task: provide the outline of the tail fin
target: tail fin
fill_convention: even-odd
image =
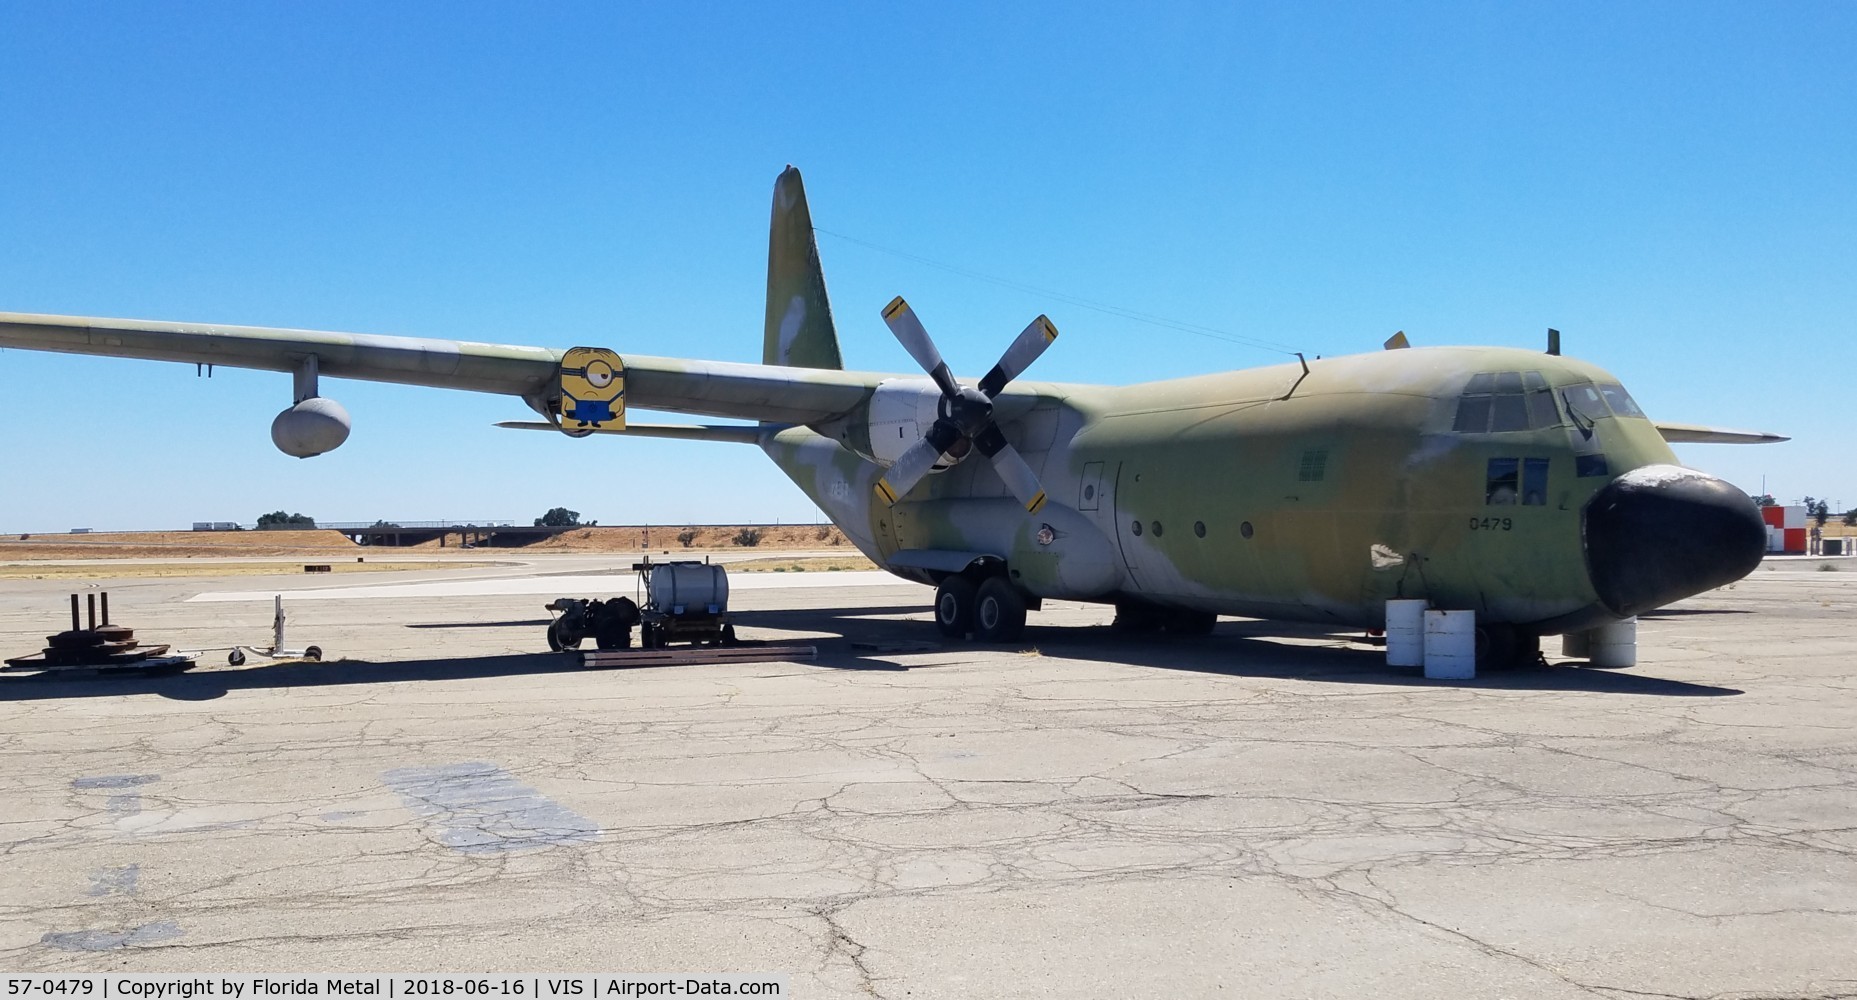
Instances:
[[[800,172],[790,164],[777,179],[774,192],[770,238],[763,364],[837,370],[843,367]]]

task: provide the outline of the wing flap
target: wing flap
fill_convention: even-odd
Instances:
[[[632,422],[621,428],[607,426],[589,430],[583,433],[689,440],[717,441],[754,444],[759,442],[763,428],[757,425],[686,425],[644,424]],[[541,421],[499,421],[494,426],[510,429],[560,432],[560,428],[553,424]],[[770,432],[785,429],[783,425],[766,428]]]

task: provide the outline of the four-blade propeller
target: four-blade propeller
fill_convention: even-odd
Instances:
[[[1057,335],[1056,327],[1042,314],[1026,327],[974,389],[961,386],[955,379],[922,324],[900,295],[883,310],[883,320],[904,347],[936,384],[942,393],[937,419],[925,437],[902,454],[879,481],[875,490],[886,504],[893,505],[927,475],[943,453],[959,459],[967,454],[970,446],[978,447],[1016,498],[1033,514],[1043,507],[1047,499],[1035,473],[1002,434],[992,415],[994,398],[1040,356]]]

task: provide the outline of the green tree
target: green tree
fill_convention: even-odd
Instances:
[[[544,516],[535,519],[534,525],[538,527],[575,527],[580,526],[580,513],[563,507],[557,507],[549,510]]]
[[[1842,523],[1847,526],[1857,527],[1857,508],[1853,508],[1845,512],[1842,516]]]
[[[1772,507],[1777,506],[1777,500],[1770,494],[1764,494],[1752,497],[1752,498],[1757,507]]]
[[[1823,528],[1829,517],[1828,500],[1807,496],[1801,501],[1808,515],[1814,519],[1819,527]]]
[[[301,513],[289,513],[279,510],[274,512],[260,516],[257,521],[257,529],[262,530],[301,530],[314,529],[316,525],[314,519]]]

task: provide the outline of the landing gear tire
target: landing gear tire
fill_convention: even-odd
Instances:
[[[974,630],[979,640],[986,642],[1016,642],[1022,637],[1026,618],[1026,606],[1023,598],[1013,586],[1002,577],[992,577],[979,587],[974,604]]]
[[[936,589],[934,612],[937,626],[942,635],[949,638],[961,638],[972,631],[976,599],[976,586],[969,580],[959,576],[946,578]]]
[[[1167,614],[1163,626],[1167,632],[1180,635],[1202,636],[1211,634],[1218,621],[1218,616],[1212,613],[1188,610],[1174,610]]]
[[[1541,639],[1538,635],[1526,634],[1512,625],[1502,624],[1480,625],[1476,630],[1476,656],[1478,669],[1498,669],[1531,666],[1539,660]]]
[[[243,666],[246,662],[246,656],[240,649],[234,649],[228,654],[227,661],[230,666],[236,667]]]
[[[1143,604],[1116,604],[1116,612],[1112,627],[1118,631],[1136,633],[1149,633],[1161,630],[1165,623],[1165,616],[1161,609]]]

